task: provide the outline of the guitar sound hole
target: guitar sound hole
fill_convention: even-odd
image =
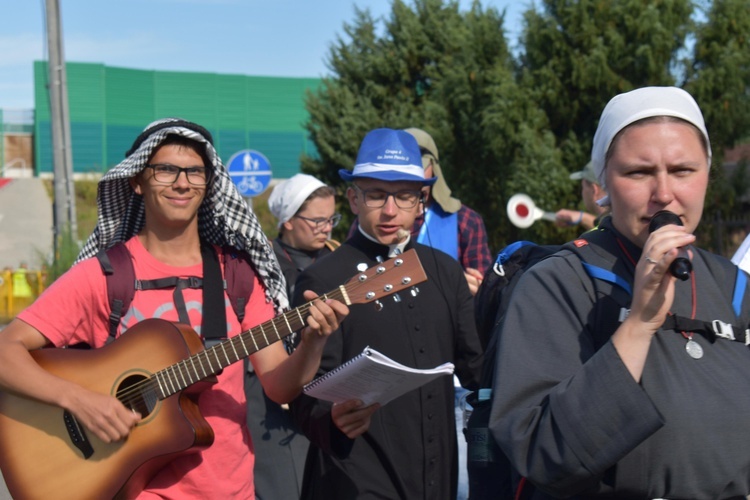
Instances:
[[[130,375],[123,380],[119,387],[117,394],[118,399],[128,408],[140,413],[142,418],[146,418],[154,409],[158,401],[154,389],[147,376],[143,375]]]

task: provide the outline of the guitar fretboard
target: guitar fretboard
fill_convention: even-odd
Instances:
[[[195,383],[219,372],[224,368],[280,340],[305,326],[305,318],[312,303],[308,302],[299,307],[282,314],[241,334],[221,342],[186,359],[154,374],[153,378],[159,389],[159,397],[163,399],[182,390]],[[323,301],[330,298],[340,300],[343,294],[339,291],[322,295]]]
[[[218,373],[224,368],[280,340],[305,326],[305,320],[312,305],[311,301],[236,336],[228,339],[130,384],[118,390],[116,396],[125,406],[146,415],[161,401],[202,380]],[[340,301],[347,305],[368,303],[410,287],[427,279],[415,250],[411,249],[403,254],[374,266],[352,277],[347,283],[316,299],[332,299]]]
[[[128,407],[138,406],[137,401],[141,401],[149,409],[154,407],[157,399],[164,399],[210,376],[217,374],[224,368],[280,340],[305,326],[305,318],[312,304],[308,302],[236,336],[221,342],[190,357],[157,372],[143,381],[118,393],[117,397]],[[317,298],[324,300],[335,299],[348,303],[345,287],[341,285],[338,289]]]

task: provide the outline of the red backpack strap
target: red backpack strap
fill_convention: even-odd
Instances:
[[[108,300],[110,306],[109,325],[109,333],[111,338],[115,338],[120,321],[129,308],[133,300],[136,288],[135,275],[130,253],[122,242],[120,242],[105,250],[100,250],[96,255],[106,279]]]
[[[244,320],[246,306],[253,291],[255,272],[246,253],[238,251],[232,248],[226,247],[223,249],[224,257],[224,273],[226,284],[226,291],[233,309],[240,323]]]

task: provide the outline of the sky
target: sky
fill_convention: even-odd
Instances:
[[[375,19],[390,17],[391,0],[59,0],[62,27],[64,56],[67,61],[101,63],[109,66],[148,70],[209,72],[258,76],[313,77],[327,76],[326,58],[337,37],[345,37],[343,25],[354,21],[356,7],[369,10]],[[45,0],[0,0],[0,108],[7,110],[32,109],[34,105],[33,90],[33,60],[47,60]],[[480,0],[483,6],[506,10],[505,27],[512,48],[520,31],[521,14],[532,0]],[[470,0],[458,0],[462,10],[470,8]]]

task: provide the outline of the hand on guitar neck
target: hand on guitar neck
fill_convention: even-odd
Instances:
[[[301,341],[291,356],[286,357],[282,349],[278,349],[281,356],[270,356],[271,350],[265,349],[251,356],[251,360],[267,396],[274,401],[280,404],[288,403],[300,393],[303,385],[311,380],[317,371],[325,343],[329,335],[338,328],[339,324],[349,313],[348,306],[337,300],[318,298],[317,293],[307,290],[303,295],[310,305],[305,320],[307,326],[300,331]],[[264,376],[269,370],[273,370],[273,377]]]

